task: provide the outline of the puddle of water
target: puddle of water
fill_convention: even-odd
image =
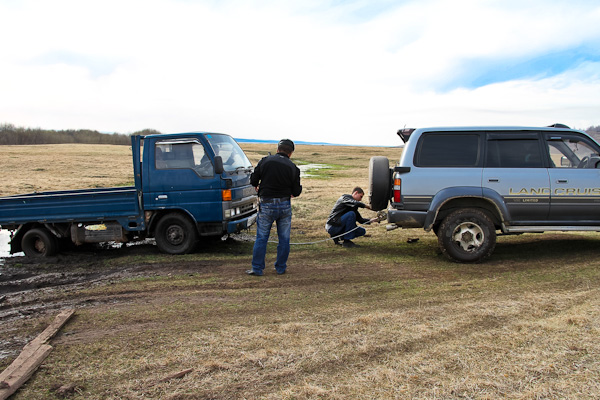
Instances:
[[[22,253],[18,253],[11,255],[10,252],[10,247],[9,243],[10,239],[10,232],[6,230],[0,230],[0,265],[3,265],[3,259],[9,257],[16,256],[20,256],[24,254]]]
[[[2,360],[8,357],[12,356],[16,353],[18,353],[14,350],[2,350],[4,349],[0,350],[0,360]],[[0,346],[4,347],[5,346],[6,346],[11,343],[7,341],[0,341]]]
[[[0,230],[0,266],[4,265],[4,259],[11,257],[25,256],[23,252],[16,253],[14,254],[10,254],[10,247],[9,243],[10,239],[10,232],[6,230]],[[138,245],[145,245],[149,244],[154,245],[156,241],[152,238],[139,241],[124,243],[111,242],[97,243],[102,248],[111,249],[117,249],[126,246],[126,247]]]
[[[9,247],[10,236],[8,231],[4,230],[0,230],[0,259],[9,255],[10,245]]]
[[[331,168],[330,166],[323,164],[306,164],[304,165],[299,165],[298,168],[300,169],[301,177],[307,177],[316,176],[312,174],[310,174],[310,171],[314,171],[323,169],[327,169]]]

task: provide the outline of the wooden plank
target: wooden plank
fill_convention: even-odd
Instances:
[[[25,347],[19,355],[0,375],[0,382],[5,382],[8,378],[8,376],[15,374],[16,370],[23,364],[27,362],[28,359],[32,357],[36,350],[39,346],[37,348],[31,347]]]
[[[71,318],[75,311],[74,309],[70,309],[64,311],[57,315],[52,323],[39,335],[25,346],[20,354],[0,375],[0,382],[4,381],[5,375],[11,374],[35,352],[40,345],[45,344],[50,340],[67,321]]]
[[[5,400],[20,388],[33,374],[50,353],[53,348],[49,345],[45,344],[40,346],[32,353],[30,357],[21,364],[17,366],[11,374],[9,374],[1,380],[2,384],[0,391],[0,400]]]
[[[31,342],[24,347],[31,346],[36,346],[39,344],[45,344],[56,335],[56,334],[73,315],[76,311],[73,309],[69,309],[63,311],[57,315],[52,323],[39,335]]]
[[[24,383],[29,379],[49,354],[53,348],[46,343],[62,328],[75,312],[74,308],[61,312],[45,330],[33,340],[25,346],[20,354],[0,375],[0,400],[5,400],[11,395]]]

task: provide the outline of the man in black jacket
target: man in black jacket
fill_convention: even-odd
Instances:
[[[277,257],[275,264],[276,272],[281,275],[286,272],[288,258],[290,250],[290,239],[292,212],[290,199],[301,194],[302,188],[300,181],[300,169],[289,159],[296,147],[290,139],[283,139],[278,143],[277,154],[268,156],[260,160],[251,176],[250,181],[258,192],[260,202],[257,223],[256,239],[253,250],[252,269],[245,272],[249,275],[262,276],[264,269],[267,244],[273,222],[276,223],[278,236]]]
[[[359,246],[350,240],[366,234],[366,230],[361,227],[357,227],[356,222],[363,224],[369,224],[378,218],[368,219],[363,218],[358,211],[358,208],[363,208],[372,209],[369,205],[361,202],[365,192],[359,187],[355,187],[351,194],[343,194],[336,202],[327,221],[325,228],[328,233],[333,237],[346,233],[342,237],[343,241],[342,246],[349,248]],[[335,244],[340,244],[339,237],[334,238]]]

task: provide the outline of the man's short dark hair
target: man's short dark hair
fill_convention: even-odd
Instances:
[[[279,151],[277,152],[283,152],[287,154],[291,154],[295,149],[295,146],[293,141],[289,139],[283,139],[279,141],[277,150]]]
[[[355,187],[352,192],[352,193],[357,192],[360,194],[363,194],[364,196],[364,192],[363,189],[359,187]]]

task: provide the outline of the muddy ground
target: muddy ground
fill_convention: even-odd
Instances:
[[[54,315],[65,309],[131,302],[131,296],[99,295],[77,295],[81,290],[98,285],[105,285],[125,279],[143,277],[177,275],[196,273],[200,267],[197,262],[186,262],[175,258],[173,263],[156,263],[134,262],[127,266],[110,267],[111,259],[127,257],[134,259],[138,256],[145,256],[159,253],[154,243],[150,242],[124,246],[92,246],[64,252],[53,257],[38,259],[22,256],[8,257],[0,260],[0,365],[8,358],[14,358],[31,338],[23,336],[17,332],[19,325],[48,316]],[[236,242],[229,238],[229,244],[235,246]]]

